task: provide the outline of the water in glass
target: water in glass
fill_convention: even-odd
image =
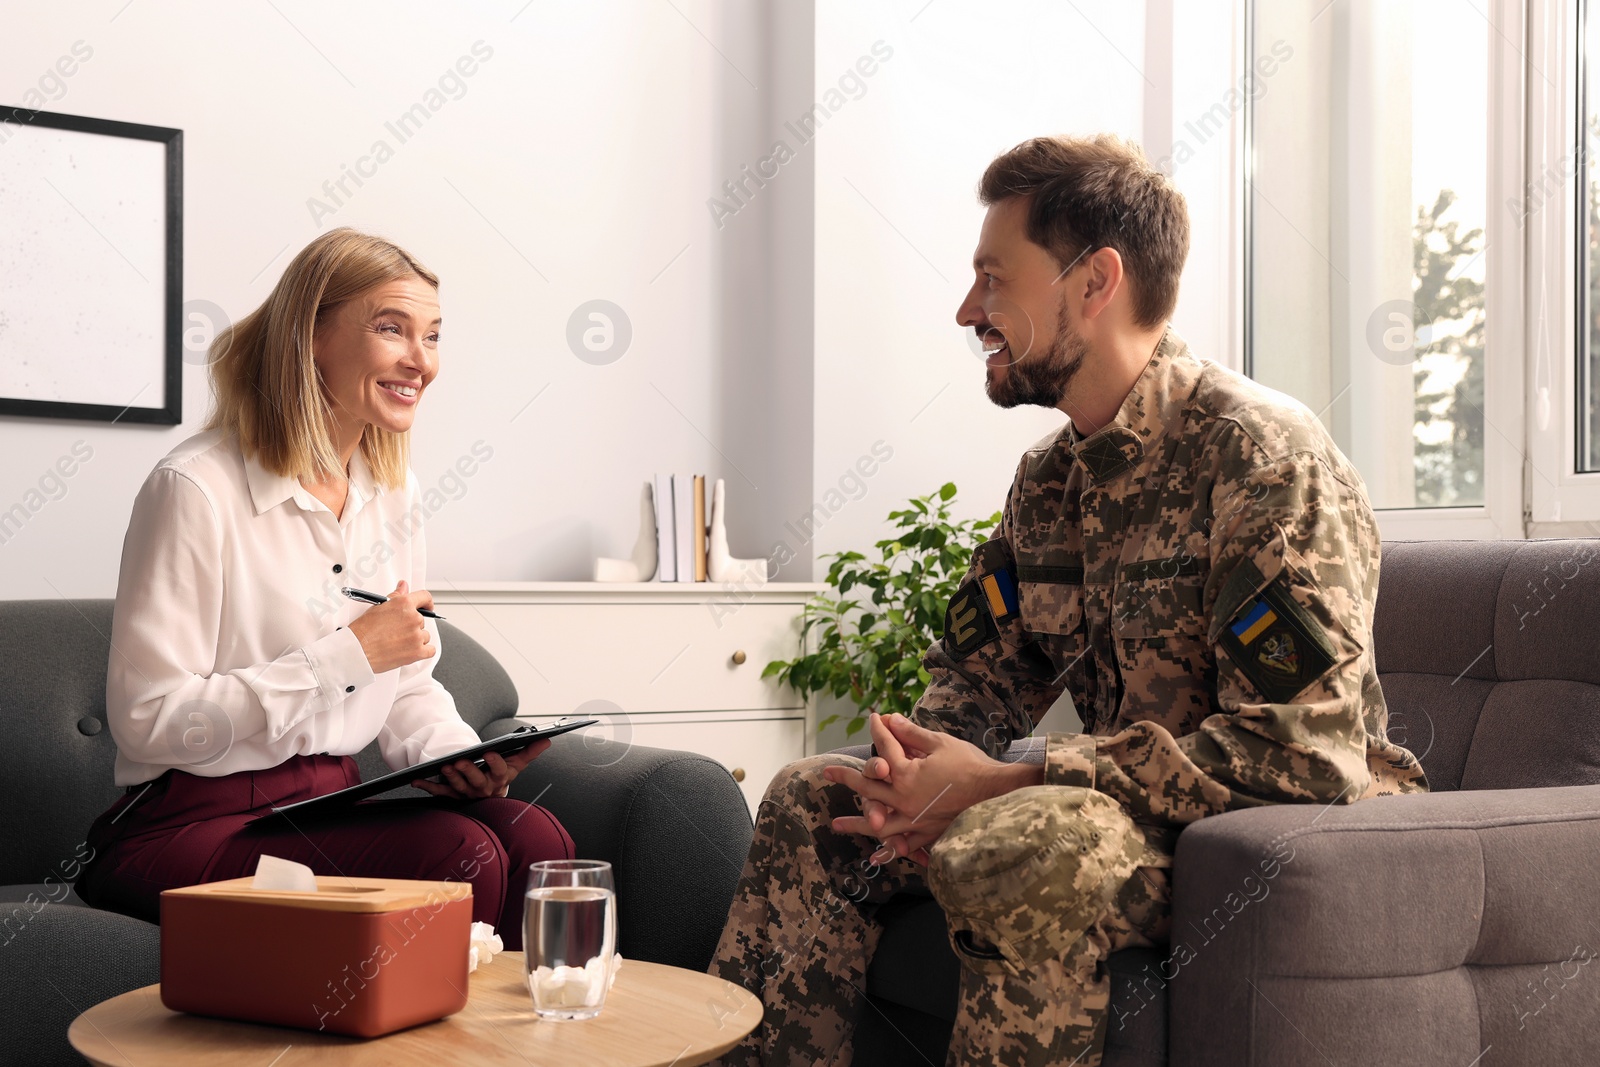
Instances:
[[[541,1017],[560,1019],[585,1019],[597,1015],[603,1005],[611,978],[615,941],[615,897],[608,865],[585,861],[552,861],[560,866],[534,864],[526,897],[524,941],[525,965],[534,1008]]]

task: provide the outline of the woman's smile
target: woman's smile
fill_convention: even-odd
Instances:
[[[392,401],[409,407],[417,403],[422,387],[420,382],[400,379],[380,381],[378,384],[380,388]]]

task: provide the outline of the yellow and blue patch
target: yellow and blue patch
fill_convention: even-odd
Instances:
[[[1334,647],[1325,632],[1304,607],[1296,602],[1281,574],[1240,605],[1233,620],[1220,632],[1219,643],[1239,671],[1269,703],[1288,703],[1325,674],[1337,663]],[[1241,565],[1242,578],[1259,580],[1259,573],[1253,565]]]
[[[947,606],[943,641],[957,657],[963,657],[1000,638],[1000,625],[1018,616],[1019,598],[1008,546],[1000,539],[990,539],[977,547],[973,557],[973,575],[961,584]]]
[[[1278,616],[1264,600],[1258,600],[1248,608],[1240,619],[1231,626],[1232,632],[1244,645],[1249,645],[1277,621]]]
[[[1009,570],[1001,569],[982,576],[979,583],[985,595],[991,615],[997,623],[1007,621],[1018,612],[1018,599],[1015,583]]]

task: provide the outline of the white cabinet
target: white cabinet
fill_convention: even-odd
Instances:
[[[509,673],[519,693],[519,715],[536,722],[576,714],[599,718],[602,722],[579,735],[599,764],[625,758],[628,744],[695,751],[723,763],[738,781],[753,811],[776,769],[806,754],[807,703],[794,691],[760,675],[770,660],[792,658],[798,650],[801,605],[821,587],[807,583],[774,583],[752,591],[702,583],[620,583],[442,582],[431,589],[441,614],[484,646]]]

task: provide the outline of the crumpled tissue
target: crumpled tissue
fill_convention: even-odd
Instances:
[[[623,960],[618,952],[609,960],[609,967],[602,956],[592,957],[584,967],[566,966],[549,967],[541,966],[528,974],[530,989],[538,1006],[542,1008],[569,1008],[592,1007],[599,1003],[602,992],[608,992],[613,985]]]
[[[303,864],[268,855],[261,855],[252,882],[252,890],[283,890],[301,892],[317,892],[318,888],[315,875],[311,868]]]
[[[480,964],[486,965],[492,961],[494,954],[503,951],[503,941],[491,924],[475,920],[470,926],[469,973],[475,971]]]

